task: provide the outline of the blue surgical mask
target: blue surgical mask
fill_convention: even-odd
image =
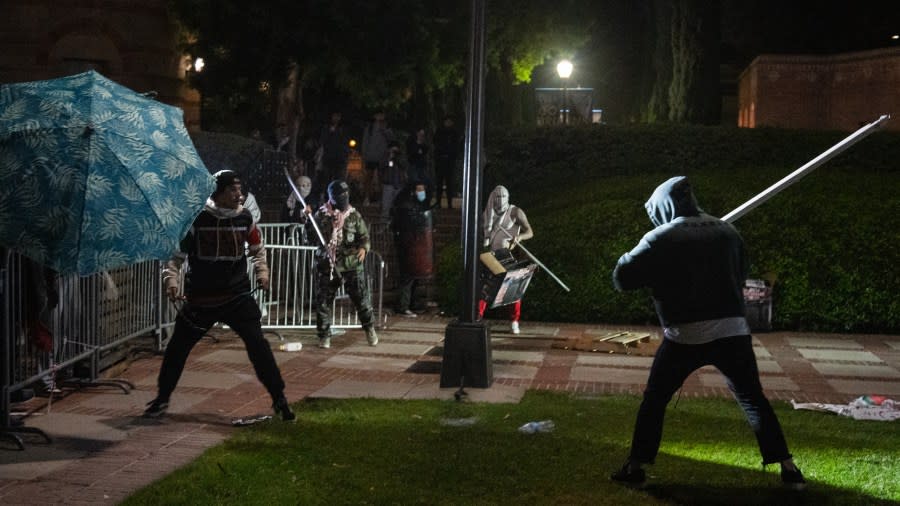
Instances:
[[[419,202],[424,202],[426,198],[426,192],[424,191],[417,191],[416,193],[416,197]]]

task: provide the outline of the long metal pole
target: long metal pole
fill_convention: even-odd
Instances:
[[[469,66],[469,79],[467,85],[467,109],[463,172],[464,188],[462,203],[463,215],[462,245],[464,264],[464,276],[463,309],[460,322],[475,322],[477,317],[478,269],[478,212],[481,205],[480,200],[482,181],[482,158],[484,102],[485,4],[485,0],[472,0],[472,23]]]
[[[829,160],[864,138],[890,119],[890,115],[882,115],[879,119],[862,127],[809,162],[738,207],[721,218],[724,221],[731,223],[768,200]]]
[[[570,291],[569,287],[564,283],[548,268],[535,256],[520,242],[515,242],[511,234],[504,228],[500,227],[500,230],[504,232],[510,239],[514,241],[514,245],[522,249],[523,252],[545,271],[563,288],[568,292]]]
[[[294,183],[287,168],[285,166],[284,173],[293,192],[303,206],[303,212],[306,213],[307,203],[301,195],[300,192]],[[317,225],[313,216],[307,213],[308,218],[311,222],[323,247],[327,245],[321,232]]]

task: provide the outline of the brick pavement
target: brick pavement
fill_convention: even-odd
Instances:
[[[158,422],[139,418],[145,403],[153,398],[161,356],[147,355],[131,361],[119,377],[133,382],[137,388],[127,395],[117,388],[85,388],[67,393],[48,407],[46,399],[29,401],[26,425],[41,428],[55,439],[50,445],[29,441],[25,451],[0,450],[0,504],[116,504],[140,488],[184,465],[235,432],[231,419],[270,411],[268,395],[257,381],[239,339],[225,330],[214,331],[219,341],[203,340],[193,352],[173,398],[169,416]],[[453,398],[456,388],[439,389],[440,343],[448,320],[433,316],[412,319],[392,318],[382,332],[379,347],[367,347],[362,332],[356,329],[334,338],[331,350],[317,349],[312,331],[282,332],[286,340],[303,342],[302,352],[275,352],[287,385],[286,395],[293,402],[309,397]],[[523,322],[521,335],[512,336],[503,322],[491,322],[494,384],[490,389],[467,389],[472,401],[517,402],[528,388],[564,391],[587,397],[608,394],[640,394],[652,358],[638,354],[596,353],[554,348],[567,339],[617,330],[643,331],[658,337],[657,328]],[[844,403],[863,394],[881,394],[900,399],[900,336],[820,334],[775,332],[756,335],[754,343],[764,387],[771,400]],[[684,385],[682,396],[731,396],[718,373],[705,367],[692,375]]]

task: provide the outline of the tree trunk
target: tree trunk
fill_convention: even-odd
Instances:
[[[655,43],[652,60],[652,86],[647,104],[642,119],[646,122],[653,122],[665,120],[669,117],[669,87],[672,79],[673,65],[671,42],[672,24],[671,26],[672,12],[670,0],[655,0],[649,7],[649,16],[655,23]]]
[[[675,122],[682,122],[711,124],[718,123],[721,112],[721,101],[718,82],[719,45],[720,39],[720,5],[718,0],[681,0],[672,3],[671,26],[672,77],[668,90],[668,120]]]
[[[290,140],[287,146],[287,151],[290,155],[292,162],[296,162],[298,141],[301,125],[305,117],[305,112],[303,104],[303,85],[305,78],[299,65],[293,62],[288,69],[285,84],[278,90],[278,99],[275,113],[276,125],[283,125],[288,128]]]

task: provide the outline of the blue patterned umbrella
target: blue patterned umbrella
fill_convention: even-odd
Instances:
[[[0,243],[58,271],[84,275],[145,260],[169,258],[214,189],[214,180],[200,159],[184,127],[181,110],[150,99],[91,71],[63,78],[0,86]]]

